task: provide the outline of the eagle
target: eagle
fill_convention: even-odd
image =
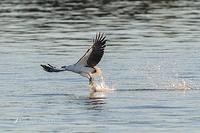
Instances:
[[[97,90],[94,81],[93,77],[90,75],[101,75],[101,69],[96,66],[101,60],[103,56],[106,45],[106,36],[102,33],[96,33],[96,37],[93,40],[93,44],[90,49],[87,50],[87,51],[75,64],[62,66],[63,67],[59,68],[53,66],[49,64],[45,65],[41,64],[41,66],[45,71],[50,72],[59,72],[70,71],[79,74],[84,77],[88,78],[89,80],[89,85],[93,86],[92,87],[92,89],[95,93]]]

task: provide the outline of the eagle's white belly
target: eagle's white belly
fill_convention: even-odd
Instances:
[[[70,71],[77,73],[80,73],[78,74],[83,73],[90,74],[90,71],[92,70],[89,70],[93,68],[82,66],[84,65],[74,65],[76,64],[72,65],[66,66],[66,68],[69,72]]]

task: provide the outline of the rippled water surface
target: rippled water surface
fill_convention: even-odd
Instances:
[[[119,1],[110,0],[104,1],[99,1],[87,0],[83,1],[43,0],[1,0],[0,5],[0,23],[1,27],[0,32],[0,90],[1,94],[0,127],[1,132],[50,132],[95,132],[99,133],[108,132],[174,132],[178,133],[183,132],[189,132],[198,133],[200,129],[200,94],[199,90],[200,86],[200,44],[200,2],[197,0],[188,1],[184,0]],[[92,41],[98,31],[106,34],[107,38],[107,45],[103,59],[98,66],[103,72],[102,76],[94,76],[97,86],[101,89],[115,89],[118,91],[112,92],[100,92],[92,93],[87,79],[71,72],[55,73],[48,73],[42,70],[39,64],[45,64],[49,63],[58,67],[75,63],[86,51],[92,45]],[[176,88],[182,87],[184,89],[193,88],[189,90],[181,90]],[[183,85],[189,86],[184,88]]]

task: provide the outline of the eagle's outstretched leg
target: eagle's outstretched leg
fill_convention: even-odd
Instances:
[[[80,75],[81,75],[88,78],[89,80],[89,84],[92,88],[92,91],[97,92],[96,86],[94,82],[94,79],[90,76],[91,75],[83,72],[81,72]]]
[[[95,93],[97,90],[93,79],[90,75],[89,83],[90,81],[89,85],[93,88],[92,89]]]

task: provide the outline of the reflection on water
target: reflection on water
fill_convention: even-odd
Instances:
[[[90,110],[99,110],[103,111],[103,105],[106,104],[104,96],[104,94],[100,94],[102,95],[97,97],[96,95],[95,97],[95,93],[94,92],[90,94],[90,99],[84,103],[86,104],[84,105],[87,105],[87,109]]]
[[[150,132],[199,132],[199,113],[200,108],[199,101],[200,72],[199,70],[200,62],[199,58],[200,26],[200,2],[196,0],[189,1],[183,0],[122,0],[103,0],[99,1],[89,0],[78,1],[68,0],[0,0],[0,23],[1,27],[0,34],[0,88],[1,94],[0,129],[1,133],[6,131],[25,132],[29,131],[36,132]],[[96,83],[100,89],[107,90],[113,88],[117,90],[113,92],[102,92],[92,93],[88,84],[88,80],[76,74],[67,72],[55,74],[45,73],[39,65],[42,63],[52,62],[52,65],[61,66],[75,63],[86,51],[92,44],[92,40],[96,32],[104,32],[107,36],[107,45],[103,59],[98,66],[103,72],[103,79],[100,77],[94,77]],[[194,88],[186,91],[185,88]]]

